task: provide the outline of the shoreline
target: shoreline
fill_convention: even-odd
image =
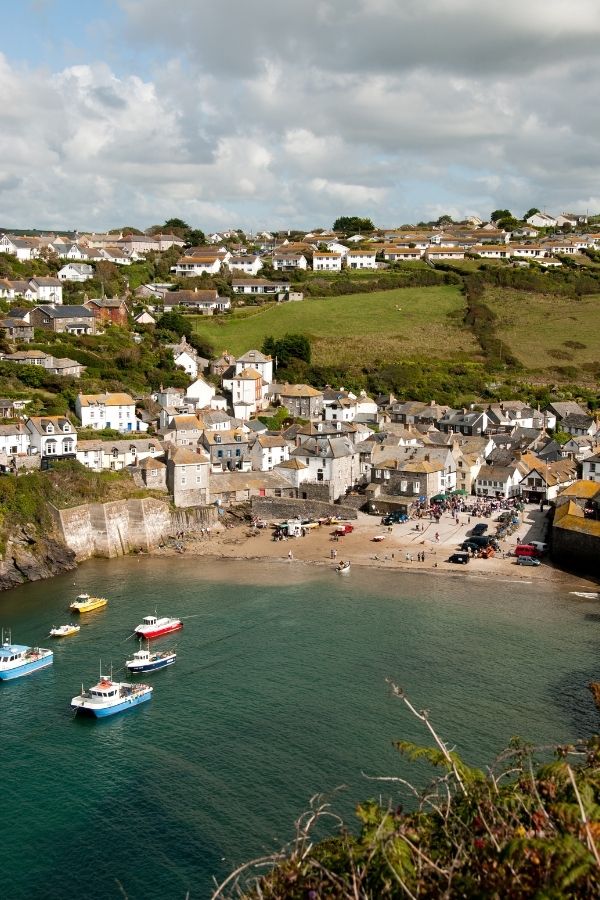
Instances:
[[[380,525],[379,518],[361,513],[353,522],[354,530],[336,541],[331,537],[335,526],[324,525],[314,529],[302,537],[273,542],[271,528],[255,529],[249,524],[222,525],[203,535],[190,535],[156,548],[145,555],[160,558],[183,556],[254,562],[281,562],[296,567],[300,564],[334,569],[341,560],[349,560],[352,567],[392,572],[433,574],[461,578],[485,578],[568,586],[573,590],[600,594],[600,583],[591,576],[575,574],[556,567],[545,557],[539,566],[517,566],[514,556],[507,555],[516,544],[525,540],[542,540],[545,524],[536,509],[525,511],[524,521],[512,537],[501,542],[501,552],[488,559],[472,559],[466,566],[449,563],[447,558],[460,546],[467,533],[478,520],[468,521],[466,514],[459,515],[460,525],[456,525],[454,518],[446,515],[436,524],[424,522],[421,530],[416,531],[416,521],[394,525],[391,530]],[[373,537],[383,535],[385,539],[379,543],[373,542]],[[489,519],[489,532],[494,534],[495,524]],[[424,553],[424,561],[416,560],[417,553]]]

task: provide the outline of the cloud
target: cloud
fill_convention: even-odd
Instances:
[[[266,0],[254,5],[237,0],[205,5],[183,0],[174,10],[158,0],[118,0],[125,19],[120,41],[123,64],[102,62],[60,67],[53,73],[17,66],[0,55],[4,102],[0,111],[0,182],[6,214],[13,223],[97,227],[125,223],[147,225],[176,214],[205,229],[330,225],[339,213],[365,214],[387,225],[419,219],[436,210],[487,215],[491,209],[508,206],[520,215],[529,206],[592,209],[600,194],[600,114],[595,95],[599,76],[600,6],[593,0],[535,0],[485,4],[467,0],[306,0],[301,6]],[[144,76],[130,64],[138,52],[144,60]]]

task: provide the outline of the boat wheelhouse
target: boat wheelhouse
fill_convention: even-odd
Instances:
[[[183,628],[183,624],[180,619],[168,617],[157,617],[155,614],[144,617],[142,623],[135,628],[135,632],[138,637],[145,639],[149,639],[156,638]]]
[[[2,630],[2,644],[0,648],[0,681],[12,680],[31,674],[39,669],[45,668],[53,663],[53,653],[50,649],[13,644],[10,631]]]

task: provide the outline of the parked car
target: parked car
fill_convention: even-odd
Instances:
[[[518,556],[516,561],[517,565],[524,566],[540,566],[540,561],[538,558],[530,556]]]
[[[485,523],[477,523],[471,530],[471,535],[476,536],[482,536],[487,530],[489,526]]]
[[[461,545],[461,551],[470,552],[476,552],[480,549],[479,545],[469,540],[466,540]]]
[[[465,564],[469,563],[469,553],[458,552],[451,555],[448,560],[451,563],[461,564]]]
[[[408,515],[398,512],[393,512],[382,517],[381,524],[385,526],[389,526],[395,524],[402,523],[408,521],[409,519]]]
[[[531,557],[536,558],[540,556],[541,552],[532,544],[520,544],[516,546],[514,553],[518,557]]]

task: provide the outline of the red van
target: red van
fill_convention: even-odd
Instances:
[[[541,554],[537,547],[532,544],[521,544],[517,545],[514,552],[517,557],[521,556],[525,556],[529,557],[538,558]]]

